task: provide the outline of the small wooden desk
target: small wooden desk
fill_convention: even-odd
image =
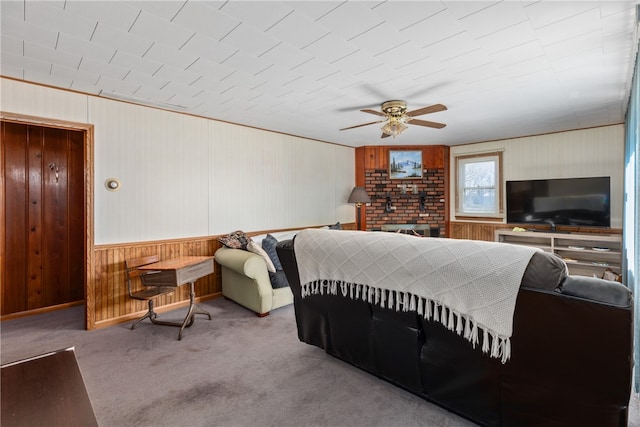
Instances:
[[[144,285],[165,286],[180,286],[188,283],[190,286],[190,303],[188,312],[184,320],[180,323],[172,322],[167,322],[155,320],[153,323],[163,325],[180,327],[178,340],[181,340],[183,331],[185,327],[190,327],[194,322],[196,314],[202,314],[207,316],[211,321],[211,315],[206,311],[195,304],[195,281],[214,272],[214,256],[183,256],[138,267],[141,270],[150,270],[154,272],[141,276]]]

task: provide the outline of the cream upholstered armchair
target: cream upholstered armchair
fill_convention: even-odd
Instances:
[[[243,249],[222,246],[215,252],[215,261],[221,266],[222,292],[223,296],[255,312],[257,316],[262,317],[268,315],[270,311],[293,303],[293,294],[286,281],[285,275],[281,268],[274,268],[279,266],[279,262],[274,262],[270,267],[269,263],[274,255],[269,253],[258,253]],[[270,242],[283,240],[292,238],[299,230],[272,233],[268,239]],[[251,238],[255,246],[263,248],[262,242],[269,235],[259,235]],[[270,272],[272,266],[274,271]]]

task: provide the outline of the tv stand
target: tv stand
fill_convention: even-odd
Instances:
[[[548,252],[557,254],[566,262],[570,274],[575,275],[602,277],[605,269],[609,268],[617,273],[621,273],[622,255],[621,251],[622,243],[622,236],[618,234],[572,233],[567,232],[531,231],[513,231],[509,229],[495,230],[495,241],[536,247]]]

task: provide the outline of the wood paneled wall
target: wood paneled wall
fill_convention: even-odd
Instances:
[[[95,247],[95,311],[93,315],[93,322],[95,327],[107,326],[135,318],[143,314],[147,308],[145,302],[129,299],[125,274],[125,260],[132,258],[156,254],[163,260],[183,256],[212,256],[220,246],[216,236],[199,238],[112,245],[103,245]],[[216,264],[213,274],[198,280],[195,287],[197,300],[211,299],[220,296],[221,288],[219,266]],[[159,298],[156,304],[157,311],[161,312],[171,308],[188,304],[189,298],[189,286],[179,286],[174,293]],[[139,282],[134,286],[141,286]]]
[[[356,148],[356,176],[359,177],[361,171],[368,169],[384,169],[389,167],[389,150],[397,151],[404,150],[422,150],[423,158],[423,168],[427,169],[448,167],[449,157],[449,146],[432,145],[434,146],[366,146]]]
[[[495,241],[495,230],[500,229],[509,228],[505,223],[487,223],[469,222],[451,221],[449,229],[451,238],[474,240]]]
[[[515,224],[506,224],[501,222],[491,223],[474,222],[452,221],[449,229],[451,238],[474,240],[495,241],[495,231],[499,229],[510,229],[517,225],[540,230],[549,230],[549,226],[541,225],[536,225],[536,228],[529,225]],[[563,226],[559,226],[557,231],[588,233],[617,234],[621,234],[622,229],[610,229],[578,227]]]
[[[126,259],[156,254],[163,260],[183,256],[213,256],[221,245],[215,236],[120,244],[99,245],[95,247],[95,280],[94,284],[95,312],[89,314],[88,329],[100,328],[134,319],[142,315],[147,308],[145,302],[129,299],[124,264]],[[221,283],[220,266],[215,264],[214,273],[197,281],[195,287],[197,300],[201,301],[221,297]],[[161,312],[189,304],[189,286],[181,286],[172,294],[159,298],[156,305],[156,311]],[[287,230],[279,229],[247,232],[249,236]],[[355,229],[355,223],[346,223],[341,226],[345,229]]]
[[[99,328],[130,320],[142,315],[146,309],[145,303],[128,299],[124,267],[124,261],[128,258],[158,254],[162,260],[184,255],[205,256],[212,256],[220,246],[216,235],[207,237],[112,245],[100,245],[95,248],[95,313],[93,313],[93,327]],[[511,227],[503,223],[487,223],[454,221],[449,225],[450,238],[493,241],[495,230]],[[196,295],[199,300],[221,297],[221,288],[220,267],[216,264],[214,274],[201,279],[196,284]],[[162,312],[180,306],[186,306],[189,300],[188,287],[182,286],[177,289],[175,293],[158,300],[158,311]],[[269,230],[249,233],[247,234],[254,235],[284,230]],[[355,223],[342,224],[344,229],[355,229]],[[606,230],[615,233],[621,230]]]

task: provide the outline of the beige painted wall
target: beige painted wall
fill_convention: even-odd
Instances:
[[[346,201],[354,184],[355,174],[354,149],[160,110],[6,79],[0,79],[0,110],[12,113],[93,124],[95,132],[94,162],[95,244],[131,242],[223,234],[238,229],[251,231],[355,221],[354,210]],[[121,191],[111,193],[104,188],[104,181],[112,176],[122,182]]]
[[[451,171],[451,196],[455,195],[455,157],[460,155],[503,150],[503,172],[505,181],[512,180],[562,178],[604,176],[611,176],[611,228],[622,228],[623,169],[624,147],[624,124],[535,136],[455,146],[450,149]],[[450,219],[454,220],[454,208]]]

